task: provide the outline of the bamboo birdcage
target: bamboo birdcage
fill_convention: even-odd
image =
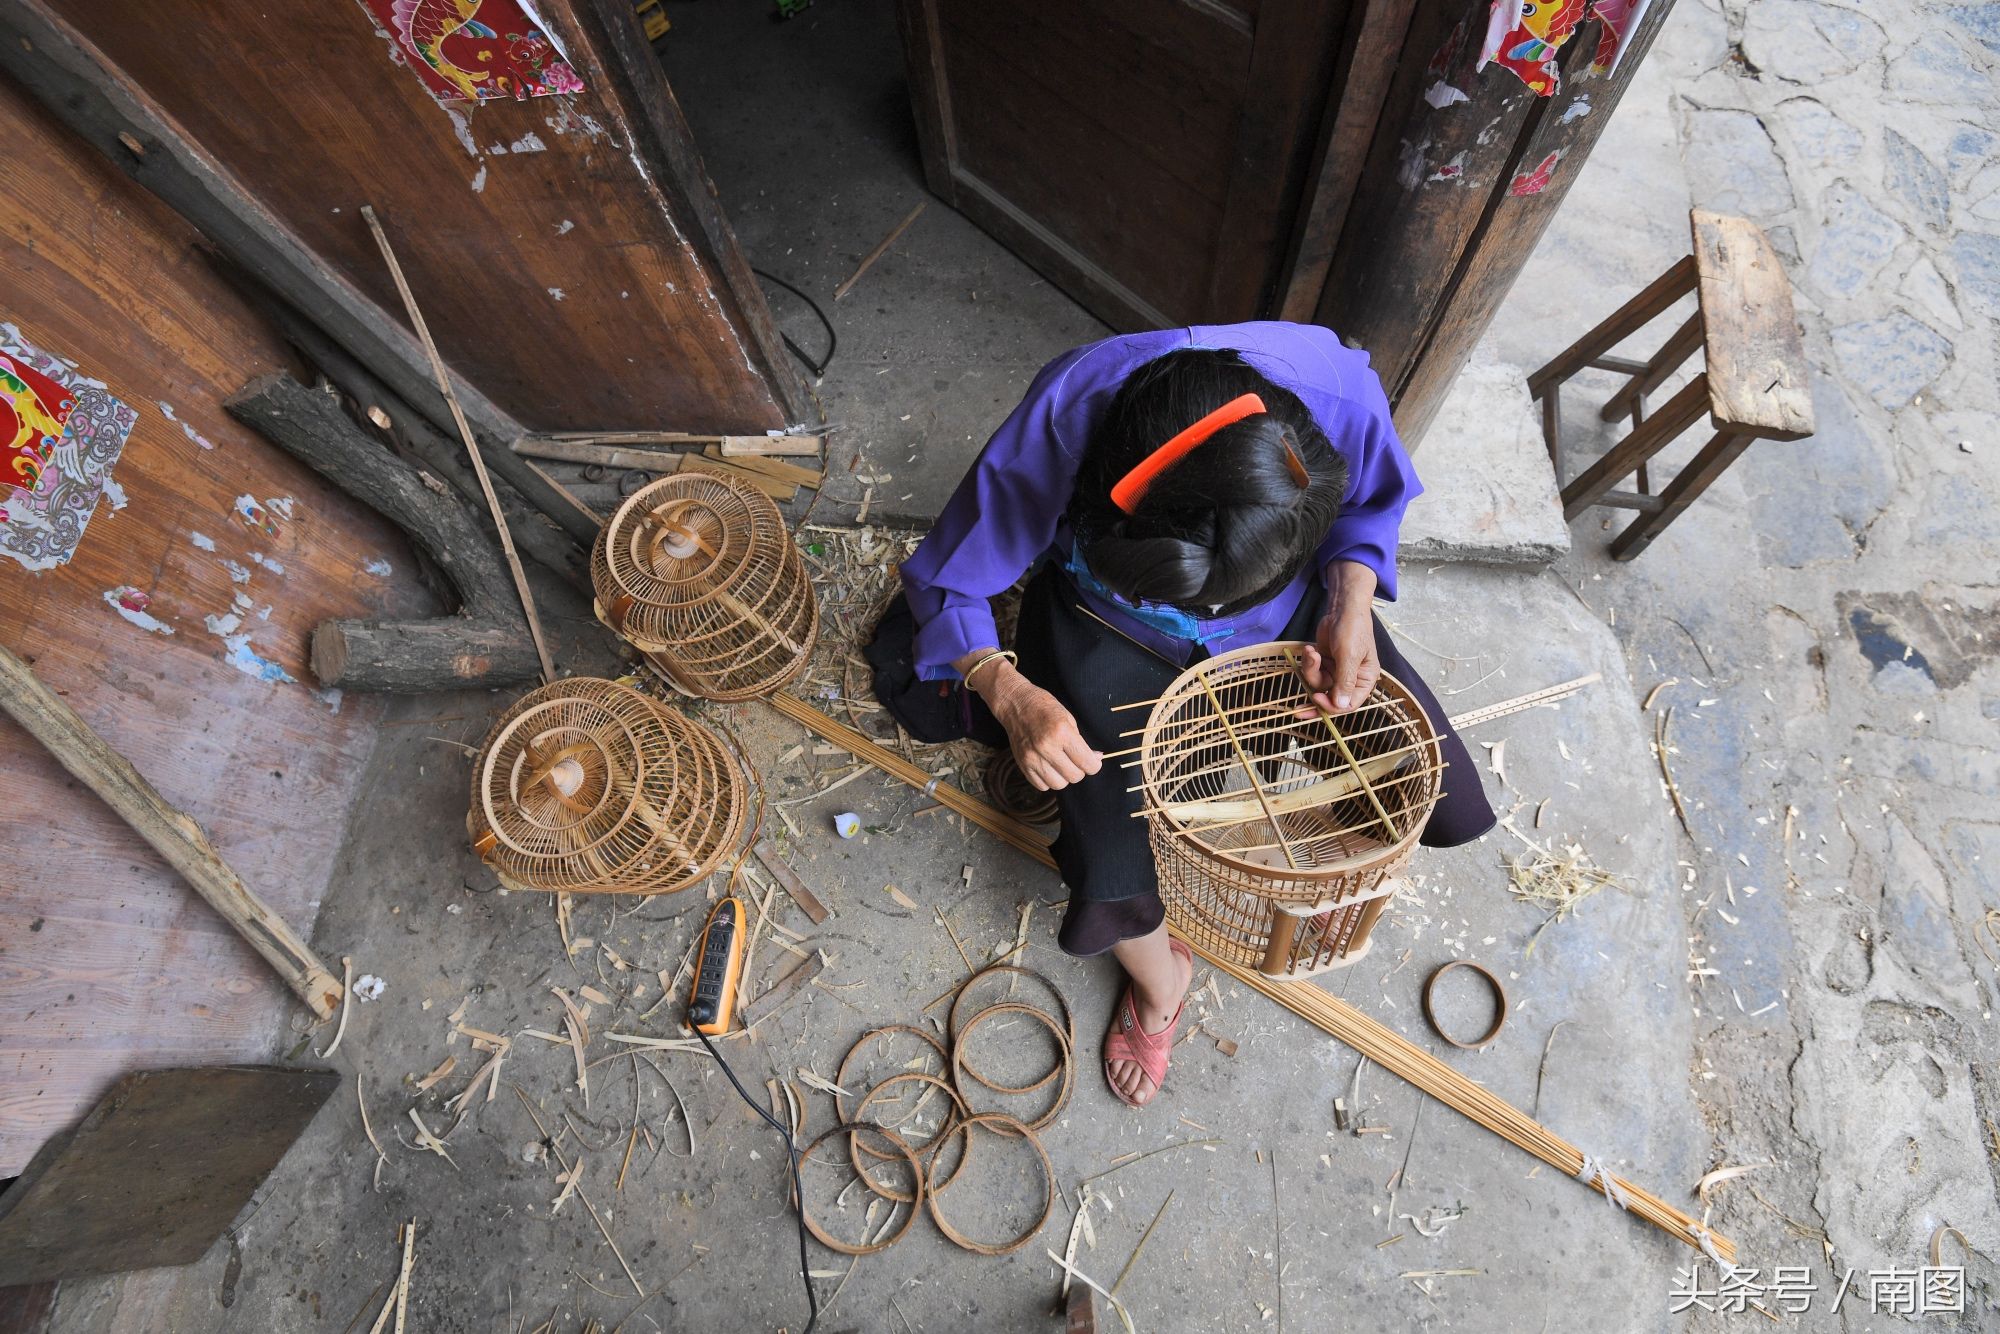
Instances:
[[[745,821],[746,781],[733,756],[713,731],[629,687],[603,679],[569,678],[537,690],[521,699],[490,732],[475,761],[468,827],[475,848],[510,887],[540,891],[654,894],[684,889],[706,877],[737,844]]]
[[[1177,931],[1214,954],[1273,977],[1301,977],[1354,963],[1366,953],[1376,924],[1439,796],[1443,762],[1434,727],[1407,688],[1385,674],[1367,700],[1351,712],[1330,719],[1311,705],[1298,667],[1301,644],[1279,643],[1245,648],[1204,661],[1183,673],[1154,704],[1139,746],[1140,787],[1165,910]]]
[[[808,660],[818,627],[818,609],[808,574],[775,503],[765,495],[728,477],[687,471],[665,476],[632,494],[599,533],[590,563],[598,617],[611,629],[657,660],[673,681],[687,692],[716,700],[742,700],[770,694],[795,676]]]

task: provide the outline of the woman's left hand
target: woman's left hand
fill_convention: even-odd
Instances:
[[[1382,671],[1375,644],[1372,604],[1375,577],[1371,570],[1354,562],[1339,562],[1329,570],[1329,608],[1317,627],[1315,644],[1305,648],[1300,672],[1315,705],[1329,713],[1346,713],[1369,698]]]

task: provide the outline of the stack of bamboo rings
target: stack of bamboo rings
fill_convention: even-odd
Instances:
[[[959,1247],[986,1256],[1002,1256],[1024,1247],[1039,1234],[1052,1212],[1056,1194],[1054,1169],[1039,1135],[1065,1109],[1075,1083],[1074,1025],[1065,999],[1053,983],[1032,969],[1002,963],[973,974],[952,993],[946,1044],[914,1025],[889,1024],[866,1031],[849,1049],[835,1075],[837,1125],[814,1139],[801,1155],[802,1168],[824,1149],[832,1162],[844,1137],[849,1161],[863,1187],[895,1206],[910,1205],[903,1222],[860,1244],[834,1238],[810,1215],[802,1198],[798,1203],[806,1228],[823,1246],[850,1257],[878,1253],[905,1236],[920,1210],[927,1212],[941,1233]],[[1014,1238],[997,1244],[978,1241],[957,1229],[940,1207],[940,1199],[962,1172],[972,1153],[975,1127],[1004,1140],[1024,1141],[1034,1154],[1043,1185],[1041,1209],[1032,1224]],[[1009,1015],[1029,1019],[1054,1038],[1059,1060],[1047,1073],[1030,1082],[1009,1085],[979,1071],[967,1052],[973,1036],[990,1022]],[[865,1049],[893,1037],[915,1039],[937,1063],[937,1073],[906,1068],[857,1093],[850,1079],[859,1079]],[[949,1108],[940,1125],[914,1145],[897,1132],[917,1111],[916,1107],[896,1122],[874,1119],[872,1112],[898,1090],[919,1090],[918,1109],[933,1091],[943,1094]],[[967,1000],[980,982],[1000,977],[1033,981],[1054,997],[1057,1014],[1024,1000],[1002,999],[976,1009]],[[975,1110],[975,1104],[995,1094],[1007,1097],[1041,1094],[1054,1086],[1045,1108],[1028,1121],[1000,1110]],[[899,1160],[907,1170],[910,1186],[878,1179]],[[947,1149],[958,1139],[964,1142],[955,1161],[946,1167]]]

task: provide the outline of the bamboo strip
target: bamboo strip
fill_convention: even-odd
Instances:
[[[1492,1132],[1574,1179],[1584,1168],[1584,1153],[1499,1097],[1355,1008],[1306,981],[1277,981],[1209,954],[1195,941],[1183,941],[1210,964]],[[919,788],[970,821],[1052,868],[1056,866],[1046,838],[977,798],[935,778],[854,729],[837,722],[803,701],[781,692],[768,699],[773,708],[894,777]],[[1649,1192],[1621,1178],[1611,1177],[1609,1189],[1601,1176],[1589,1184],[1602,1195],[1614,1189],[1625,1197],[1629,1211],[1684,1243],[1733,1263],[1737,1254],[1734,1242]],[[1588,680],[1565,684],[1580,689]]]
[[[1198,677],[1237,757],[1288,864],[1294,870],[1298,869],[1299,863],[1258,777],[1254,763],[1233,729],[1226,708],[1203,672]]]

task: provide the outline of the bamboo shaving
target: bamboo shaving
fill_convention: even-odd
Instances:
[[[1579,845],[1571,844],[1560,855],[1531,843],[1529,854],[1507,862],[1511,879],[1510,892],[1518,899],[1545,910],[1548,914],[1532,936],[1524,953],[1532,953],[1542,931],[1572,915],[1584,902],[1606,888],[1629,889],[1620,877],[1595,865],[1587,852]]]
[[[455,1055],[448,1055],[443,1061],[424,1077],[416,1082],[416,1087],[421,1091],[427,1091],[450,1074],[455,1069],[457,1062]]]
[[[586,1110],[590,1105],[590,1098],[585,1051],[589,1033],[587,1023],[581,1011],[562,988],[551,987],[551,992],[555,994],[565,1008],[569,1039],[574,1053],[577,1072],[577,1086],[582,1093]]]
[[[566,1171],[558,1174],[556,1179],[563,1189],[551,1205],[551,1215],[558,1213],[575,1192],[580,1179],[585,1160],[580,1154],[574,1164]]]
[[[813,1088],[822,1092],[841,1097],[852,1097],[851,1093],[837,1084],[801,1066],[796,1072],[801,1081]]]
[[[1771,1164],[1741,1164],[1721,1167],[1706,1173],[1697,1184],[1696,1193],[1703,1205],[1711,1204],[1711,1194],[1726,1182],[1762,1169]]]
[[[1107,1290],[1088,1276],[1051,1250],[1045,1254],[1066,1273],[1104,1297],[1121,1319],[1127,1334],[1137,1334],[1129,1314],[1123,1304]]]
[[[373,1189],[379,1192],[381,1171],[387,1162],[387,1158],[373,1129],[368,1115],[363,1090],[363,1079],[357,1071],[355,1082],[357,1102],[364,1131],[368,1141],[377,1154],[377,1161],[373,1175]]]
[[[352,986],[353,981],[351,956],[342,955],[343,977],[341,1005],[335,1036],[326,1049],[316,1054],[322,1059],[330,1058],[339,1047],[346,1031],[351,1006]]]
[[[416,1108],[410,1108],[407,1115],[418,1131],[417,1143],[420,1147],[443,1158],[457,1170],[457,1165],[442,1142],[422,1120]]]

